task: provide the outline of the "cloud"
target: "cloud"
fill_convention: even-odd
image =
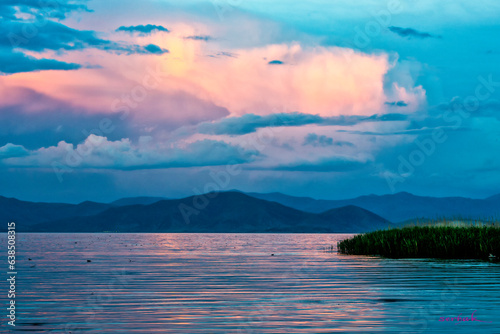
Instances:
[[[299,126],[307,124],[316,124],[322,122],[322,118],[318,115],[314,115],[298,113],[283,113],[281,114],[274,114],[262,116],[251,114],[247,114],[240,117],[233,117],[225,118],[219,121],[201,123],[198,127],[199,133],[222,135],[220,134],[239,135],[255,132],[258,128],[269,127],[294,126]]]
[[[213,37],[206,35],[192,35],[184,37],[184,39],[199,41],[204,41],[206,42],[210,40],[213,40]]]
[[[402,37],[410,39],[413,38],[423,39],[430,38],[440,38],[440,36],[431,35],[430,33],[425,32],[421,32],[411,28],[405,28],[393,26],[390,26],[388,29],[392,32]]]
[[[408,115],[398,114],[389,114],[365,116],[354,115],[348,116],[342,116],[322,117],[318,115],[307,114],[296,112],[290,113],[281,113],[266,115],[247,114],[240,117],[228,117],[220,120],[209,122],[204,122],[198,125],[197,129],[200,133],[220,135],[241,135],[255,132],[258,128],[272,127],[301,126],[311,124],[326,125],[350,126],[365,122],[380,122],[403,121],[408,119]]]
[[[82,67],[80,64],[63,62],[52,59],[40,59],[18,52],[3,52],[0,48],[0,73],[9,74],[24,72],[28,72],[46,70],[75,70]]]
[[[455,132],[459,131],[462,132],[470,131],[471,129],[463,127],[464,128],[457,128],[452,125],[444,126],[429,127],[425,127],[413,128],[411,124],[408,129],[403,130],[399,131],[377,132],[373,131],[365,131],[343,130],[338,130],[339,133],[346,133],[359,135],[380,136],[402,136],[400,135],[408,136],[429,135],[438,130],[442,130],[448,132],[454,131]]]
[[[349,157],[344,157],[339,156],[335,157],[322,157],[318,159],[314,160],[300,160],[291,163],[272,166],[266,169],[288,171],[311,172],[347,172],[357,170],[362,168],[366,166],[368,162],[354,159]]]
[[[51,2],[33,1],[7,0],[0,3],[0,15],[2,19],[0,26],[0,72],[7,74],[47,70],[73,70],[83,68],[80,64],[64,62],[55,59],[37,58],[22,52],[23,51],[43,52],[50,51],[69,51],[93,48],[115,53],[134,54],[163,54],[169,51],[151,43],[145,46],[115,42],[97,37],[96,32],[88,30],[80,30],[69,27],[52,19],[64,20],[71,11],[90,11],[84,1],[55,1]],[[18,15],[24,15],[22,19]]]
[[[10,143],[0,148],[0,153],[6,156],[1,160],[5,166],[26,167],[57,167],[108,169],[128,170],[145,169],[172,168],[224,165],[230,163],[235,165],[252,161],[259,153],[254,150],[246,150],[238,146],[234,146],[222,141],[208,140],[202,140],[189,143],[162,144],[148,136],[140,137],[137,144],[133,144],[127,137],[118,141],[110,141],[105,137],[90,135],[84,142],[75,146],[61,140],[56,146],[44,147],[36,150],[28,151],[24,147]]]
[[[390,114],[380,114],[382,115],[377,114],[367,117],[363,117],[358,119],[362,122],[383,122],[400,121],[404,121],[408,119],[408,116],[404,114],[392,113],[388,113]]]
[[[147,38],[146,46],[104,40],[102,36],[92,31],[79,31],[54,22],[47,25],[53,32],[51,41],[42,31],[25,45],[34,51],[61,54],[72,61],[81,62],[96,59],[103,70],[94,71],[80,70],[73,77],[58,75],[58,80],[50,80],[41,76],[36,80],[23,76],[15,83],[37,89],[61,99],[66,99],[99,112],[110,109],[110,102],[124,95],[130,95],[131,90],[149,74],[149,69],[161,66],[169,78],[153,89],[149,90],[144,102],[134,103],[134,117],[163,118],[168,110],[174,119],[193,112],[188,109],[189,103],[175,110],[166,103],[154,105],[155,95],[171,95],[175,92],[182,92],[194,99],[208,102],[237,116],[249,113],[264,115],[274,113],[278,110],[295,111],[329,117],[344,115],[371,115],[375,112],[385,112],[384,102],[388,100],[384,91],[384,77],[391,66],[385,53],[367,54],[342,48],[302,46],[298,44],[284,44],[261,46],[253,48],[239,49],[214,44],[213,49],[207,51],[207,45],[184,40],[184,36],[218,36],[219,31],[212,27],[201,27],[179,24],[173,26],[171,34],[158,34]],[[149,57],[142,63],[125,61],[123,57],[114,57],[115,53],[144,52],[153,55],[169,52],[169,57]],[[65,54],[58,51],[72,51],[81,48],[90,48],[107,51],[113,54],[105,55],[92,51]],[[282,60],[281,66],[268,65],[268,60]],[[207,54],[227,55],[214,58]],[[47,81],[45,85],[38,85],[42,81]]]
[[[63,140],[67,142],[76,144],[86,138],[89,132],[99,129],[100,122],[110,122],[113,131],[107,134],[109,139],[117,139],[133,135],[128,123],[120,119],[121,114],[90,113],[85,108],[77,107],[68,102],[59,100],[28,88],[16,87],[5,87],[0,92],[0,125],[0,146],[10,142],[14,142],[29,149],[33,149],[45,146],[54,145]]]
[[[352,147],[356,145],[346,141],[334,141],[334,139],[330,137],[328,137],[324,135],[318,135],[314,133],[309,133],[304,139],[303,146],[311,145],[312,146],[317,147],[338,146],[348,146]]]
[[[97,37],[95,31],[73,29],[61,23],[48,20],[44,22],[44,25],[38,28],[36,34],[28,36],[22,32],[31,30],[34,23],[27,21],[7,21],[0,27],[0,31],[3,36],[0,40],[0,46],[9,49],[13,47],[38,52],[50,50],[56,51],[61,50],[69,51],[74,50],[82,50],[88,48],[93,48],[111,52],[130,54],[139,54],[158,53],[158,49],[151,50],[144,46],[133,44],[120,43],[104,39]]]
[[[314,133],[310,133],[304,138],[304,142],[303,145],[322,146],[332,146],[333,144],[333,138],[322,135],[318,136],[318,135]]]
[[[121,26],[115,31],[119,32],[121,31],[130,33],[131,34],[136,33],[140,35],[148,35],[154,32],[166,32],[166,33],[170,32],[168,29],[160,25],[156,25],[148,24],[147,25],[125,26]]]
[[[407,103],[403,101],[393,101],[391,102],[385,102],[386,105],[398,107],[404,107],[408,106],[408,103]]]
[[[231,57],[196,57],[203,52],[202,46],[191,43],[174,52],[170,46],[171,56],[165,62],[165,67],[173,69],[170,81],[172,87],[181,85],[193,95],[205,97],[209,96],[215,104],[226,107],[234,116],[250,113],[263,115],[273,113],[273,109],[283,109],[324,116],[336,116],[340,114],[372,114],[374,110],[383,110],[384,103],[387,99],[384,92],[384,77],[390,66],[387,54],[366,54],[336,47],[304,47],[298,44],[282,44],[246,49],[231,50]],[[270,71],[268,62],[262,59],[280,59],[284,64],[275,67]]]
[[[86,1],[66,1],[62,0],[52,1],[3,0],[0,4],[0,15],[3,19],[10,20],[17,20],[16,13],[20,12],[28,14],[37,15],[46,18],[53,18],[61,20],[66,18],[68,14],[74,11],[84,11],[89,12],[93,11],[86,6]]]
[[[273,61],[269,61],[268,64],[273,65],[280,65],[285,64],[281,61],[279,60],[271,60]]]
[[[53,22],[50,18],[64,19],[69,12],[82,10],[90,11],[83,2],[75,1],[58,1],[45,4],[41,1],[26,1],[11,0],[0,3],[0,16],[2,16],[2,24],[0,24],[0,73],[7,74],[48,70],[77,70],[84,66],[71,62],[66,62],[54,59],[40,58],[21,52],[22,50],[42,53],[46,51],[63,51],[82,50],[88,48],[93,48],[115,53],[136,54],[153,54],[160,55],[169,51],[154,44],[144,46],[114,42],[97,37],[94,31],[73,29],[59,22]],[[32,16],[32,19],[18,19],[19,12]],[[43,20],[39,23],[34,19]]]
[[[23,157],[29,155],[29,153],[24,147],[20,145],[16,145],[9,143],[0,148],[0,159],[3,159],[17,157]]]
[[[410,120],[407,128],[406,133],[430,132],[434,129],[444,129],[447,131],[462,132],[471,131],[472,128],[478,127],[483,127],[483,124],[488,124],[495,120],[500,120],[500,102],[493,100],[484,101],[476,105],[471,109],[472,105],[467,105],[461,97],[453,97],[450,102],[429,107],[426,111],[425,115],[421,115]]]
[[[22,145],[30,149],[55,145],[62,140],[75,145],[82,141],[91,133],[106,135],[109,140],[118,140],[122,138],[129,138],[134,141],[141,135],[159,136],[170,132],[174,129],[186,124],[196,125],[201,122],[224,117],[229,114],[227,110],[182,92],[150,92],[147,101],[143,101],[140,114],[124,108],[126,104],[122,103],[117,105],[118,110],[111,110],[109,104],[106,109],[91,109],[79,105],[80,100],[70,101],[52,96],[33,89],[22,87],[6,87],[0,88],[0,142],[0,146],[10,142]],[[106,133],[102,133],[100,124],[108,124],[106,127],[113,130]]]
[[[164,49],[154,44],[149,44],[143,48],[147,51],[150,53],[155,54],[161,54],[168,53],[170,52],[166,49]]]
[[[496,99],[485,100],[476,104],[467,103],[466,100],[459,96],[455,96],[449,102],[440,104],[429,108],[429,114],[436,118],[442,118],[442,115],[447,113],[454,114],[458,114],[462,116],[462,118],[477,117],[491,117],[495,118],[500,119],[500,101]]]
[[[225,51],[217,53],[217,56],[220,56],[234,58],[238,58],[238,55],[235,53],[227,51]]]

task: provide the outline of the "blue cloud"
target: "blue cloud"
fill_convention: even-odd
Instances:
[[[379,132],[369,131],[364,131],[342,130],[338,130],[337,132],[353,134],[359,135],[380,136],[392,136],[409,135],[413,136],[420,135],[430,135],[435,131],[441,129],[448,132],[464,132],[471,131],[471,128],[465,127],[457,128],[451,125],[443,126],[438,126],[430,128],[429,127],[425,127],[411,128],[411,124],[410,127],[407,129],[399,131]]]
[[[237,58],[239,56],[236,54],[231,52],[225,51],[221,52],[220,52],[215,55],[217,56],[221,56],[233,58]]]
[[[390,26],[388,29],[392,32],[402,37],[411,39],[412,38],[426,39],[427,38],[440,38],[440,36],[436,36],[432,35],[429,33],[425,32],[421,32],[411,28],[405,28],[393,26]]]
[[[347,172],[351,171],[358,170],[364,167],[369,163],[363,162],[350,158],[346,157],[323,157],[313,161],[307,160],[301,160],[291,163],[278,165],[267,169],[276,170],[288,171],[309,172]]]
[[[159,46],[153,49],[151,44],[145,47],[140,45],[119,43],[103,39],[97,37],[95,31],[81,30],[74,29],[60,23],[51,21],[46,21],[44,25],[38,29],[37,33],[29,39],[22,33],[31,27],[32,23],[28,22],[14,21],[4,22],[0,29],[3,36],[0,40],[0,46],[7,49],[18,48],[32,51],[41,52],[48,50],[63,50],[67,51],[74,50],[80,50],[88,48],[95,48],[111,52],[131,54],[135,53],[139,54],[158,53]]]
[[[240,164],[253,161],[260,153],[255,150],[250,150],[221,141],[210,140],[206,139],[194,142],[182,147],[161,147],[147,144],[153,137],[142,137],[142,144],[134,145],[127,137],[117,141],[109,141],[106,137],[91,135],[85,141],[77,146],[61,141],[57,145],[29,151],[25,147],[8,143],[0,148],[0,159],[5,166],[22,167],[50,167],[54,163],[67,163],[68,154],[78,157],[79,161],[70,167],[77,168],[89,168],[127,170],[173,168],[226,165],[227,164]]]
[[[0,147],[10,142],[22,145],[30,150],[48,146],[57,145],[58,142],[63,141],[73,144],[81,142],[91,132],[99,129],[99,125],[102,120],[109,120],[113,127],[113,131],[107,134],[109,140],[117,140],[126,137],[136,140],[139,135],[133,132],[131,124],[120,119],[121,114],[97,113],[90,113],[85,108],[77,107],[68,102],[56,99],[28,88],[15,87],[17,88],[5,88],[4,94],[23,97],[17,101],[13,101],[8,105],[0,107]],[[35,104],[37,112],[30,110]]]
[[[368,122],[369,121],[404,121],[408,119],[408,116],[404,114],[390,113],[388,114],[382,114],[380,115],[376,114],[368,117],[360,118],[360,121]]]
[[[17,20],[16,15],[17,12],[32,14],[45,18],[52,18],[61,20],[66,18],[68,14],[74,11],[84,11],[89,12],[93,11],[89,9],[84,1],[66,1],[62,0],[52,1],[18,0],[3,0],[0,4],[0,17],[6,20]]]
[[[409,105],[406,102],[402,101],[393,101],[391,102],[385,102],[386,105],[398,107],[405,107]]]
[[[144,47],[144,49],[148,52],[154,54],[160,54],[169,53],[169,51],[158,46],[153,44],[150,44]]]
[[[166,33],[170,32],[168,29],[160,25],[156,25],[148,24],[147,25],[127,26],[122,26],[115,30],[118,32],[122,31],[125,32],[132,33],[130,34],[136,33],[140,35],[146,35],[150,34],[154,32],[166,32]]]
[[[0,73],[6,74],[10,74],[24,72],[28,72],[46,70],[74,70],[82,67],[80,64],[63,62],[52,59],[40,59],[18,52],[5,52],[0,49]]]
[[[285,64],[281,61],[279,60],[271,60],[273,61],[269,61],[268,64],[273,65],[280,65]]]
[[[211,36],[205,35],[190,35],[192,36],[187,36],[183,38],[186,39],[187,39],[199,41],[204,41],[206,42],[213,39]]]
[[[88,48],[100,49],[109,52],[129,54],[163,54],[169,51],[151,43],[145,46],[121,43],[99,38],[94,31],[73,29],[61,23],[50,20],[54,18],[62,20],[72,11],[90,11],[82,1],[57,1],[45,3],[41,1],[15,0],[5,0],[0,5],[0,16],[2,20],[0,27],[0,71],[4,74],[45,70],[74,70],[83,67],[78,64],[62,62],[54,59],[38,59],[23,53],[23,50],[38,52],[43,52],[48,50],[61,51],[82,50]],[[19,13],[29,14],[43,20],[43,24],[16,18]]]
[[[334,139],[330,137],[328,137],[324,135],[318,135],[314,133],[309,133],[304,139],[303,147],[304,146],[310,145],[316,147],[338,146],[348,146],[352,147],[355,146],[354,144],[346,141],[334,141]]]
[[[87,108],[75,106],[71,102],[60,100],[28,88],[14,87],[4,87],[2,93],[8,96],[14,96],[19,97],[5,105],[0,107],[0,146],[10,142],[22,145],[29,149],[56,145],[59,141],[65,141],[72,144],[77,144],[87,137],[88,133],[99,129],[99,125],[102,120],[108,120],[112,125],[113,131],[105,134],[109,139],[114,141],[129,137],[135,143],[141,135],[147,133],[152,136],[161,135],[187,124],[194,126],[198,123],[229,116],[227,109],[218,106],[189,94],[181,92],[166,93],[159,95],[151,95],[149,102],[171,116],[180,111],[184,114],[182,119],[166,118],[162,120],[154,119],[137,122],[131,117],[127,117],[121,112],[111,113],[107,110],[89,112]],[[32,112],[35,107],[37,112]]]
[[[16,157],[22,157],[27,156],[30,154],[29,153],[24,147],[20,145],[16,145],[9,143],[7,143],[7,144],[1,147],[0,148],[0,160],[3,159],[11,158]]]
[[[307,114],[295,113],[285,113],[281,114],[274,114],[263,116],[252,114],[247,114],[240,117],[235,117],[225,118],[219,121],[210,123],[208,122],[202,123],[198,126],[198,130],[202,133],[211,134],[219,134],[240,135],[255,132],[258,128],[269,127],[294,126],[299,126],[307,124],[314,124],[322,122],[322,118],[320,116]]]
[[[374,115],[369,117],[363,116],[346,116],[324,117],[316,115],[295,112],[291,113],[286,113],[272,114],[263,116],[252,114],[247,114],[240,117],[232,117],[213,122],[209,122],[201,123],[198,127],[198,131],[202,133],[220,135],[224,134],[231,135],[241,135],[255,132],[258,128],[271,127],[294,126],[301,126],[310,124],[327,125],[349,126],[364,122],[402,121],[407,119],[407,115],[397,114],[392,114]]]

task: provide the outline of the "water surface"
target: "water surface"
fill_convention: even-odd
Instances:
[[[500,265],[488,262],[431,260],[397,260],[360,256],[347,256],[324,250],[350,235],[332,234],[17,234],[18,275],[16,300],[18,320],[16,331],[71,333],[358,333],[500,333],[500,323],[497,318],[500,313]],[[440,317],[469,316],[474,310],[476,319],[492,322],[439,322]],[[2,235],[2,244],[6,245],[6,237]],[[7,328],[5,319],[1,328]],[[0,286],[6,292],[8,287]]]

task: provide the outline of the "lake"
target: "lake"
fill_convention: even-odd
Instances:
[[[395,260],[372,257],[340,255],[336,253],[336,242],[351,235],[338,234],[27,234],[17,234],[16,331],[67,333],[358,333],[500,333],[500,264],[491,262],[411,259]],[[465,322],[440,321],[440,317],[470,317],[475,310],[474,317],[481,321]],[[6,246],[6,235],[1,235],[2,244]],[[7,273],[6,254],[2,262]],[[2,329],[7,328],[5,313]],[[333,252],[327,249],[334,244]]]

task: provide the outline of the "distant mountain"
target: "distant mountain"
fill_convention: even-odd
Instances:
[[[50,203],[22,201],[17,199],[0,196],[0,221],[5,222],[5,226],[0,226],[0,230],[5,230],[6,222],[15,221],[18,228],[21,227],[29,226],[34,224],[72,217],[79,216],[87,216],[94,215],[108,209],[111,205],[87,201],[79,204]]]
[[[286,206],[292,207],[303,211],[315,213],[319,213],[335,208],[341,207],[341,205],[337,205],[335,201],[329,200],[314,199],[310,197],[300,197],[292,196],[284,194],[278,192],[268,193],[255,193],[251,192],[246,194],[253,197],[269,201],[280,203]],[[349,203],[345,205],[350,205]]]
[[[22,201],[17,199],[0,196],[0,221],[15,221],[18,227],[23,227],[46,222],[74,217],[92,216],[114,206],[124,206],[138,204],[147,205],[166,199],[158,197],[141,197],[123,198],[108,204],[88,201],[77,204],[57,203],[34,202]],[[0,225],[0,231],[4,231],[5,227]]]
[[[259,199],[237,192],[207,194],[205,198],[213,197],[204,202],[195,196],[177,200],[164,200],[148,205],[133,205],[118,207],[111,207],[95,215],[65,218],[33,225],[30,231],[61,232],[102,232],[106,231],[129,232],[283,232],[306,233],[362,232],[385,228],[389,225],[388,221],[366,210],[353,206],[332,210],[319,214],[304,212],[280,204]]]
[[[366,231],[368,227],[372,227],[375,221],[377,226],[378,224],[378,229],[382,228],[386,228],[391,224],[386,220],[370,211],[358,207],[356,206],[351,205],[342,207],[329,210],[320,214],[320,217],[327,221],[337,221],[348,222],[349,228],[353,231]]]
[[[51,203],[35,203],[0,196],[0,222],[16,221],[18,231],[42,231],[93,232],[98,231],[149,232],[343,232],[362,232],[386,227],[389,221],[396,223],[405,222],[416,218],[425,219],[463,217],[483,220],[500,217],[500,194],[484,199],[473,199],[458,197],[437,198],[417,196],[407,193],[400,193],[389,195],[370,195],[344,200],[318,200],[307,197],[296,197],[277,193],[263,194],[232,191],[217,194],[203,210],[192,203],[200,198],[195,196],[182,199],[168,200],[158,197],[142,197],[124,198],[108,204],[87,201],[79,204]],[[189,224],[187,224],[179,208],[184,208],[185,215],[189,216]],[[6,226],[0,226],[0,231],[6,230]]]
[[[122,198],[114,201],[109,204],[117,206],[136,205],[147,205],[155,203],[162,200],[166,200],[166,198],[160,197],[149,197],[144,196],[140,197],[132,197]]]
[[[370,211],[392,222],[396,223],[418,218],[426,218],[431,219],[439,217],[445,217],[450,218],[459,216],[476,219],[500,218],[500,195],[496,195],[485,199],[474,199],[459,197],[445,197],[441,198],[417,196],[404,192],[380,196],[376,195],[363,196],[351,199],[341,200],[318,200],[307,197],[297,197],[276,193],[261,194],[255,193],[247,193],[251,196],[268,201],[272,201],[304,211],[314,213],[319,213],[330,209],[353,205]]]

